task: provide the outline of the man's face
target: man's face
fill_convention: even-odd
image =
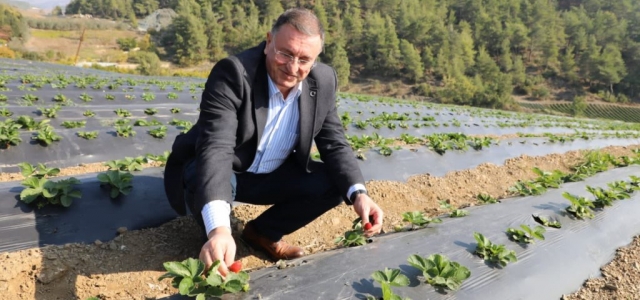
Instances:
[[[272,80],[285,97],[292,88],[307,77],[317,57],[321,53],[322,43],[320,36],[309,36],[298,31],[292,25],[284,24],[279,30],[276,35],[271,35],[271,31],[267,33],[267,44],[265,50],[267,71]]]

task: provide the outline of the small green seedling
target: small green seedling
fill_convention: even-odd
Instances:
[[[135,121],[134,126],[140,126],[144,127],[149,126],[162,126],[163,124],[157,120],[155,119],[149,120],[149,121],[142,119]]]
[[[185,296],[196,297],[197,300],[202,300],[214,297],[220,297],[224,294],[231,293],[245,292],[249,290],[249,274],[243,271],[236,273],[231,272],[224,278],[216,272],[220,265],[220,261],[216,260],[209,270],[205,270],[205,266],[203,262],[194,258],[189,258],[181,262],[165,262],[163,265],[167,272],[157,279],[160,281],[167,278],[172,278],[172,286],[178,289],[180,294]]]
[[[172,108],[171,107],[170,112],[174,114],[180,113],[181,109],[179,108]]]
[[[143,93],[141,97],[142,97],[143,100],[147,102],[152,101],[155,99],[155,94],[151,93]]]
[[[27,162],[23,162],[18,164],[18,166],[21,170],[21,174],[26,178],[33,177],[40,178],[56,176],[60,173],[60,168],[48,168],[43,164],[39,162],[37,166],[31,164]]]
[[[506,232],[510,239],[516,242],[521,243],[535,243],[535,239],[543,240],[545,239],[544,234],[546,232],[545,228],[541,226],[537,226],[532,230],[528,225],[520,224],[521,229],[512,228],[508,228]]]
[[[79,97],[79,99],[83,101],[84,102],[91,102],[93,99],[93,97],[86,93],[82,93]]]
[[[594,218],[594,214],[591,208],[595,207],[594,203],[586,198],[573,195],[567,192],[565,192],[561,195],[572,203],[570,206],[566,208],[566,211],[574,216],[579,219],[590,218]]]
[[[495,198],[490,195],[486,194],[478,194],[476,197],[481,203],[486,204],[492,204],[499,203],[499,201]]]
[[[83,116],[90,117],[92,117],[96,115],[95,112],[94,112],[91,110],[87,110],[83,112]]]
[[[149,160],[159,162],[161,163],[161,166],[165,166],[169,156],[171,152],[169,151],[164,151],[163,154],[158,155],[148,154],[146,156],[147,160]]]
[[[128,110],[119,108],[115,110],[114,109],[114,113],[120,117],[130,117],[131,115],[131,114]]]
[[[104,173],[100,173],[97,177],[100,182],[102,186],[108,186],[110,189],[110,196],[113,200],[121,194],[125,196],[129,194],[133,187],[131,183],[133,175],[127,172],[122,172],[118,170],[109,170]]]
[[[6,149],[11,145],[18,145],[22,141],[19,130],[22,126],[14,122],[10,118],[4,121],[0,121],[0,148]]]
[[[10,111],[6,108],[1,108],[0,111],[0,116],[7,117],[11,117],[13,114],[14,113]]]
[[[143,170],[142,164],[144,164],[148,162],[146,157],[142,156],[137,157],[126,157],[120,160],[115,160],[109,161],[104,164],[106,166],[111,170],[115,170],[128,171],[130,172],[135,171],[139,171]]]
[[[471,274],[468,268],[450,260],[446,257],[440,254],[431,255],[427,258],[413,254],[408,259],[408,264],[422,271],[425,278],[426,282],[436,288],[443,289],[457,290],[466,279],[470,277]]]
[[[547,190],[546,189],[541,183],[533,181],[518,181],[514,186],[509,189],[509,191],[516,193],[522,196],[535,195],[539,195],[545,192]]]
[[[41,144],[47,146],[51,144],[51,143],[55,141],[59,141],[63,138],[62,137],[55,133],[52,126],[48,126],[44,128],[39,130],[31,139],[37,141]]]
[[[393,293],[391,286],[399,287],[408,286],[410,282],[408,278],[405,275],[401,274],[399,269],[391,269],[385,268],[385,271],[376,271],[370,276],[377,282],[381,285],[382,293],[382,300],[402,300],[403,298]],[[373,299],[374,300],[377,298],[368,294],[367,299],[369,300]]]
[[[560,222],[556,220],[552,220],[548,219],[545,217],[536,215],[532,215],[533,219],[538,223],[544,226],[548,227],[557,228],[561,228],[561,224]]]
[[[430,218],[428,217],[423,213],[419,211],[413,211],[411,212],[406,212],[402,214],[403,220],[405,222],[407,222],[411,224],[411,230],[413,230],[420,227],[426,226],[431,223],[442,223],[441,219],[437,218]]]
[[[42,115],[48,118],[54,118],[57,116],[57,112],[60,110],[61,106],[59,105],[55,105],[54,107],[48,108],[41,108],[40,111]]]
[[[127,138],[128,137],[134,136],[137,134],[136,133],[131,125],[125,125],[121,126],[116,126],[116,134],[119,136]]]
[[[486,261],[504,267],[510,262],[517,262],[515,251],[509,250],[503,245],[493,244],[491,241],[481,234],[475,231],[474,236],[478,244],[474,253]]]
[[[84,121],[65,121],[60,125],[68,129],[75,128],[80,128],[85,126],[86,125],[86,121],[82,120]]]
[[[159,111],[155,108],[148,108],[144,110],[144,113],[148,115],[153,115],[157,113]]]
[[[56,205],[61,205],[64,207],[68,207],[72,204],[73,198],[81,198],[82,194],[79,190],[74,190],[73,186],[80,183],[80,181],[72,177],[71,178],[58,181],[51,181],[45,178],[29,177],[21,182],[22,185],[26,187],[20,194],[20,200],[28,204],[35,203],[39,209],[49,204]]]
[[[449,211],[453,209],[453,208],[449,202],[447,201],[449,200],[440,200],[439,203],[440,208],[444,210]]]
[[[98,134],[98,131],[80,131],[76,134],[80,137],[89,140],[97,138]]]
[[[367,238],[364,235],[364,231],[362,223],[360,218],[357,218],[352,224],[352,230],[346,231],[344,235],[337,238],[334,241],[335,244],[338,244],[344,247],[352,247],[364,245],[368,242]]]
[[[167,133],[167,127],[163,125],[161,126],[156,128],[149,131],[149,134],[154,137],[156,138],[160,138],[161,139],[165,137]]]
[[[452,218],[463,217],[470,215],[468,214],[470,213],[466,210],[456,209],[451,212],[449,216]]]

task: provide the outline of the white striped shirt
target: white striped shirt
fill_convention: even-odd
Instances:
[[[291,153],[299,139],[299,122],[300,118],[298,104],[302,88],[302,83],[299,83],[289,94],[285,101],[283,95],[273,82],[269,75],[268,77],[269,95],[269,104],[268,115],[264,130],[253,162],[247,171],[254,173],[269,173],[277,169],[286,159]],[[213,200],[205,205],[201,211],[207,235],[214,229],[221,226],[226,226],[230,228],[230,219],[229,217],[231,208],[228,202],[223,200]],[[359,183],[351,186],[347,194],[348,198],[354,190],[365,189],[364,185]]]

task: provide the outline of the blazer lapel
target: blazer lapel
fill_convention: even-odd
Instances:
[[[257,133],[257,145],[259,145],[263,133],[266,125],[266,121],[268,117],[269,103],[268,76],[267,75],[266,68],[263,61],[259,67],[256,73],[255,80],[255,86],[253,90],[253,102],[255,113],[255,117]]]
[[[302,91],[299,99],[300,121],[300,142],[299,142],[301,154],[305,157],[309,157],[313,136],[315,122],[317,102],[317,86],[315,80],[308,77],[305,81],[303,81]]]

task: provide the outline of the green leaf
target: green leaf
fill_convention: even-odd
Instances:
[[[67,195],[62,195],[60,198],[61,203],[63,207],[68,207],[72,204],[73,200],[72,198]]]
[[[194,277],[198,276],[203,272],[204,268],[205,267],[203,262],[202,262],[198,259],[188,258],[187,260],[183,261],[183,264],[186,265],[190,272],[192,277]]]
[[[108,183],[110,182],[109,177],[106,173],[101,173],[97,175],[97,179],[102,183]],[[111,169],[111,166],[110,167]]]
[[[218,286],[222,285],[223,281],[223,278],[219,275],[213,272],[212,273],[212,274],[207,277],[206,282],[211,286]]]
[[[223,289],[217,286],[212,286],[214,287],[209,287],[206,292],[207,297],[208,296],[219,297],[223,295],[224,291]]]
[[[230,280],[225,283],[224,285],[224,289],[229,292],[232,293],[236,293],[242,290],[243,286],[243,283],[239,280],[237,280],[233,279],[235,280]]]
[[[118,188],[112,187],[111,188],[110,192],[110,196],[113,200],[114,199],[120,194],[120,190]]]
[[[82,194],[79,190],[74,190],[67,194],[70,197],[77,198],[81,198]]]
[[[179,293],[182,295],[188,295],[193,287],[194,287],[194,284],[192,278],[188,277],[184,277],[180,282],[179,287]]]
[[[181,277],[190,277],[190,273],[189,271],[182,263],[178,262],[166,262],[162,264],[166,270],[171,273]]]
[[[166,273],[164,274],[158,278],[158,281],[162,281],[164,279],[168,278],[172,278],[176,277],[176,275],[171,273]]]
[[[26,188],[21,191],[20,196],[21,201],[22,201],[28,204],[32,202],[38,198],[41,195],[42,191],[41,189],[30,188]]]
[[[201,294],[203,293],[199,294],[196,296],[196,300],[206,300],[205,294]]]

